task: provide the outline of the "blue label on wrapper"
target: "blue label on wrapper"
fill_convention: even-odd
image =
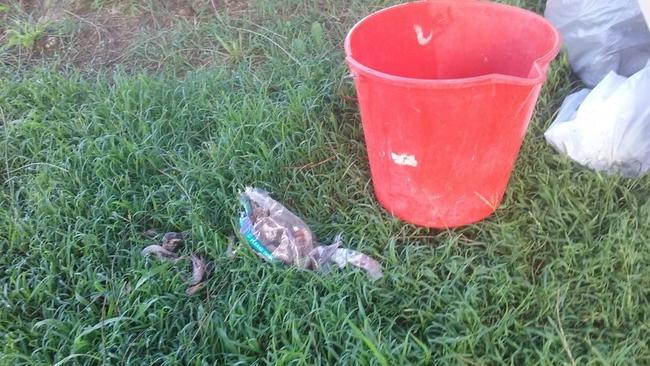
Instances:
[[[249,218],[246,213],[242,213],[240,220],[240,232],[243,236],[251,248],[259,255],[266,260],[275,263],[279,261],[272,255],[272,254],[259,240],[253,233],[253,226]]]

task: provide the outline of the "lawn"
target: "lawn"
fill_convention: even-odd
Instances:
[[[42,14],[32,0],[0,7],[3,46],[0,50],[0,334],[0,365],[136,364],[141,365],[272,364],[276,365],[537,364],[650,365],[650,176],[634,180],[605,176],[579,166],[554,152],[544,141],[543,134],[564,96],[581,86],[571,74],[564,52],[553,64],[502,205],[491,218],[471,226],[443,231],[415,227],[389,216],[374,199],[354,90],[344,65],[342,43],[348,28],[367,13],[394,2],[352,0],[217,1],[161,7],[157,1],[94,0]],[[324,244],[343,231],[345,246],[373,255],[384,265],[384,279],[372,281],[362,272],[344,269],[325,274],[267,265],[237,241],[235,258],[227,255],[240,210],[238,196],[246,184],[264,188],[302,217]],[[142,233],[147,230],[191,232],[181,253],[200,252],[215,265],[204,291],[189,298],[185,293],[189,265],[144,259],[139,251],[151,242]],[[542,12],[543,0],[518,4]]]

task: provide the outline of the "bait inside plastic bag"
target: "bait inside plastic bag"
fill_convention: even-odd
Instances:
[[[244,209],[240,218],[240,231],[246,241],[256,254],[267,261],[274,263],[281,263],[305,269],[322,270],[334,265],[341,268],[349,264],[362,269],[374,280],[382,277],[381,265],[374,259],[364,254],[348,249],[340,248],[341,238],[339,234],[330,246],[318,246],[310,229],[305,222],[278,202],[272,199],[266,191],[255,188],[247,187],[240,199]]]

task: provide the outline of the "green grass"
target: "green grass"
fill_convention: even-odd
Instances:
[[[635,180],[607,177],[578,166],[547,147],[542,135],[564,95],[580,85],[572,80],[565,56],[554,62],[501,209],[487,221],[455,230],[435,231],[404,224],[383,211],[373,197],[359,117],[343,61],[342,38],[349,26],[376,6],[342,3],[289,0],[258,3],[245,13],[212,15],[197,25],[181,20],[161,38],[145,39],[130,49],[124,65],[105,71],[76,70],[54,56],[0,66],[0,176],[3,184],[0,199],[0,364],[135,364],[275,364],[279,365],[526,364],[650,364],[650,177]],[[374,255],[384,266],[385,278],[373,283],[362,273],[345,269],[324,275],[264,264],[247,249],[232,261],[225,253],[238,216],[238,193],[246,184],[265,188],[301,216],[325,243],[343,230],[346,246]],[[148,228],[191,231],[192,238],[181,252],[200,251],[216,265],[203,296],[186,297],[184,267],[142,259],[139,251],[149,242],[140,234]],[[213,48],[200,54],[201,68],[188,48]],[[530,1],[526,5],[540,11],[543,2]]]

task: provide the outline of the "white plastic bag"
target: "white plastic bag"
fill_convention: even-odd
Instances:
[[[608,72],[613,71],[624,76],[629,76],[642,69],[650,58],[650,31],[647,26],[637,0],[548,0],[545,12],[545,17],[556,26],[562,35],[563,41],[567,48],[569,59],[573,69],[588,86],[595,86]]]
[[[566,154],[578,163],[609,174],[620,174],[627,177],[633,177],[641,175],[650,169],[650,64],[629,78],[623,77],[611,71],[593,90],[584,89],[567,97],[561,107],[557,117],[545,134],[546,141],[560,152]]]

